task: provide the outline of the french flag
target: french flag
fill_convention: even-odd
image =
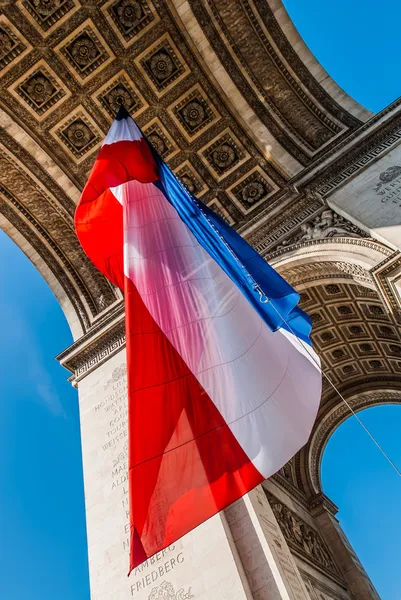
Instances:
[[[227,224],[186,190],[149,144],[123,107],[108,133],[80,199],[75,215],[76,231],[85,252],[99,270],[125,294],[128,386],[130,516],[131,528],[130,571],[251,490],[282,467],[308,440],[317,411],[321,392],[321,365],[310,344],[310,319],[298,307],[299,295]]]

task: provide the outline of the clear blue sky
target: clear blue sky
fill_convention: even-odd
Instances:
[[[77,393],[67,381],[68,374],[53,357],[70,344],[72,340],[68,325],[56,300],[45,282],[30,262],[4,233],[0,232],[0,412],[0,600],[89,600],[85,522]]]
[[[379,111],[401,95],[400,37],[401,4],[399,0],[316,0],[283,0],[285,6],[302,37],[312,52],[330,75],[345,91],[367,108],[375,112]]]
[[[71,343],[69,329],[59,306],[44,281],[25,257],[4,235],[0,233],[0,406],[0,598],[6,600],[89,600],[77,396],[66,379],[68,375],[52,358]],[[285,4],[303,37],[326,69],[346,91],[371,110],[378,111],[401,94],[399,55],[401,5],[398,0],[375,2],[371,0],[286,0]],[[331,438],[323,460],[323,480],[325,492],[340,506],[340,519],[351,541],[366,567],[383,600],[400,600],[401,481],[388,467],[355,422],[348,420]],[[400,433],[401,427],[401,406],[376,408],[362,413],[363,418],[397,461],[401,463]]]

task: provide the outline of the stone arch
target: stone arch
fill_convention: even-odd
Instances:
[[[77,339],[88,330],[101,313],[115,302],[121,301],[121,295],[93,267],[82,251],[74,232],[73,215],[80,190],[33,138],[10,117],[0,110],[0,179],[0,226],[28,257],[45,279],[60,303],[71,329],[73,337]]]
[[[318,272],[320,263],[331,264],[335,267],[340,263],[348,264],[355,267],[354,271],[349,274],[355,276],[359,270],[361,274],[370,272],[375,267],[392,255],[393,251],[383,244],[375,240],[357,237],[336,237],[309,241],[282,248],[270,254],[268,258],[271,265],[284,276],[295,274],[296,270],[305,265],[310,265],[312,271]]]
[[[356,412],[373,405],[401,401],[401,342],[399,332],[399,315],[388,310],[374,275],[379,266],[393,257],[393,251],[373,239],[345,237],[310,241],[279,250],[269,256],[271,264],[301,293],[301,304],[311,316],[314,324],[312,340],[321,357],[324,371]],[[309,443],[298,454],[291,462],[292,478],[298,487],[309,500],[322,492],[320,477],[320,465],[325,445],[335,429],[350,415],[350,411],[328,382],[324,379],[321,405]]]
[[[324,451],[327,444],[334,431],[346,420],[352,415],[349,409],[344,403],[333,402],[333,406],[325,411],[324,415],[321,416],[316,426],[305,451],[305,462],[310,480],[311,492],[318,494],[323,492],[321,480],[321,464]],[[401,382],[388,380],[385,384],[378,382],[372,390],[372,384],[368,384],[370,389],[363,390],[363,385],[359,391],[354,390],[347,395],[346,400],[355,412],[359,412],[369,407],[387,404],[401,404]]]

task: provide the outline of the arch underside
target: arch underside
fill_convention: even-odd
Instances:
[[[122,305],[122,295],[95,270],[79,247],[73,228],[73,211],[103,138],[122,101],[153,144],[184,184],[245,236],[302,294],[302,304],[315,320],[314,341],[334,382],[344,388],[388,382],[397,387],[401,373],[397,334],[398,323],[393,298],[373,270],[384,261],[391,260],[394,251],[369,239],[359,228],[329,211],[323,195],[314,191],[310,173],[332,160],[362,132],[368,141],[359,152],[371,151],[375,133],[366,134],[370,114],[338,88],[304,45],[280,0],[188,0],[141,0],[138,10],[125,14],[120,0],[50,2],[44,5],[28,0],[1,4],[0,29],[4,42],[0,55],[0,225],[31,259],[55,292],[71,326],[75,341],[101,329],[102,319]],[[308,496],[316,492],[316,475],[309,475],[310,459],[306,449],[296,459],[294,484]],[[328,175],[322,167],[317,177],[321,187],[344,166],[344,155]],[[336,403],[325,386],[320,418]],[[393,136],[397,123],[387,124],[386,135]],[[293,183],[308,179],[309,188]]]
[[[20,0],[0,6],[0,33],[4,42],[0,54],[0,102],[1,202],[4,227],[14,239],[30,247],[29,254],[50,283],[67,313],[75,338],[89,330],[96,319],[115,302],[121,301],[121,296],[95,272],[78,247],[72,225],[73,210],[103,138],[122,100],[154,145],[185,184],[231,224],[241,228],[279,211],[288,180],[344,140],[364,123],[370,114],[335,85],[305,46],[279,0],[259,2],[233,0],[194,2],[142,0],[135,11],[126,10],[121,0],[36,2]]]
[[[392,255],[385,246],[369,239],[341,238],[306,243],[276,252],[273,261],[278,271],[301,292],[301,307],[311,316],[313,325],[312,342],[321,358],[322,368],[327,378],[323,377],[323,390],[321,404],[309,442],[278,475],[278,481],[294,487],[308,503],[322,493],[320,470],[323,453],[328,440],[337,427],[351,415],[351,411],[343,401],[340,393],[355,412],[377,405],[401,402],[401,338],[400,334],[401,312],[390,310],[384,299],[375,277],[376,265],[391,260]]]

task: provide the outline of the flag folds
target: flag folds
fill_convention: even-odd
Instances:
[[[131,569],[176,540],[243,495],[281,468],[308,440],[320,400],[321,380],[318,360],[309,342],[310,320],[298,307],[299,296],[232,228],[187,191],[149,145],[129,115],[121,109],[104,142],[75,212],[76,231],[84,250],[100,271],[125,292],[128,388],[130,520],[131,524]]]

